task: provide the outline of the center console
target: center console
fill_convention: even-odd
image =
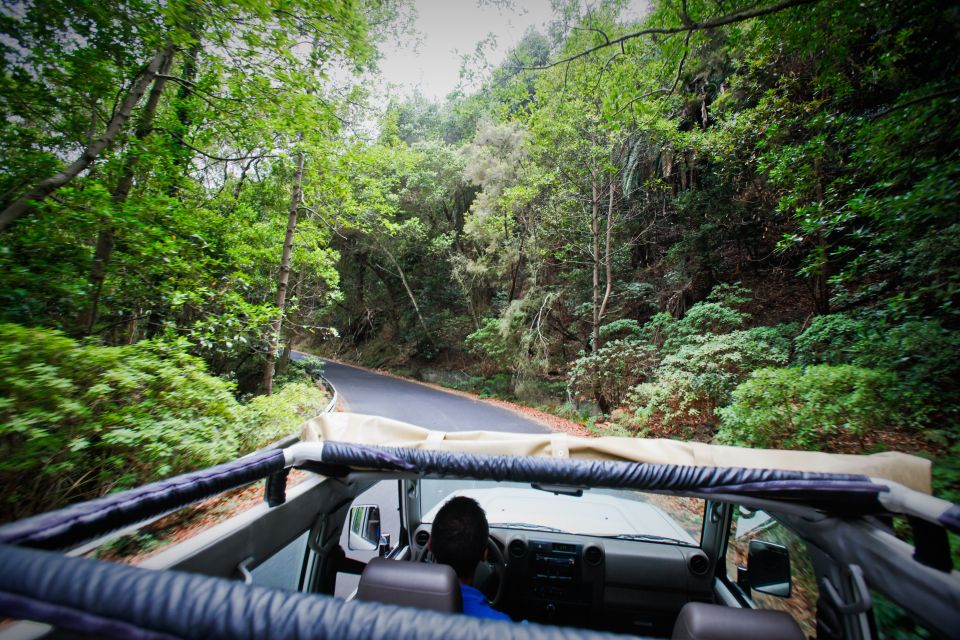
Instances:
[[[527,597],[512,601],[523,603],[522,617],[529,620],[572,625],[584,625],[589,622],[592,609],[602,593],[603,576],[602,555],[598,547],[589,547],[586,555],[583,545],[558,541],[513,539],[508,546],[510,583],[516,586]]]

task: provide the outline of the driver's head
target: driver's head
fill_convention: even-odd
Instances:
[[[488,523],[484,511],[476,501],[467,497],[453,497],[443,505],[435,517],[431,530],[430,547],[436,561],[453,567],[461,581],[471,581],[478,564],[484,555],[489,533]]]

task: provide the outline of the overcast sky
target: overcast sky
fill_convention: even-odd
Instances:
[[[512,9],[499,8],[487,2],[482,3],[477,0],[414,0],[417,12],[415,27],[420,35],[420,45],[415,51],[413,42],[387,42],[381,46],[384,57],[380,64],[385,80],[399,86],[403,94],[410,94],[418,88],[425,97],[440,101],[457,86],[461,62],[460,54],[472,53],[478,43],[492,33],[496,36],[496,47],[488,53],[489,63],[496,65],[504,59],[508,50],[517,44],[529,26],[540,27],[549,21],[553,15],[549,0],[514,0]],[[646,0],[631,0],[629,14],[633,16],[641,15],[647,4]]]

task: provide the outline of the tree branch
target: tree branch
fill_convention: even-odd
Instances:
[[[960,86],[947,89],[915,98],[899,104],[894,105],[885,109],[870,117],[870,120],[877,120],[896,111],[924,102],[938,98],[960,93]]]
[[[57,190],[71,181],[94,162],[108,145],[113,141],[123,128],[134,109],[168,58],[173,55],[173,45],[168,45],[158,51],[140,73],[127,92],[126,97],[113,115],[103,135],[87,146],[82,154],[60,173],[40,181],[28,192],[5,208],[0,214],[0,230],[6,228],[29,210],[33,204],[41,202]]]
[[[195,152],[211,160],[222,162],[236,162],[253,159],[259,159],[277,157],[276,155],[270,154],[262,154],[256,155],[249,153],[246,155],[232,158],[216,156],[206,152],[188,143],[179,135],[168,129],[157,127],[157,130],[163,131],[175,139],[181,144]]]
[[[610,46],[614,46],[645,35],[652,35],[657,34],[666,35],[711,29],[748,20],[757,17],[779,12],[793,7],[816,3],[822,0],[785,0],[774,5],[744,10],[700,22],[690,20],[687,15],[686,19],[687,23],[676,27],[658,27],[639,30],[590,48],[565,58],[544,65],[525,67],[522,70],[544,70],[575,61]]]

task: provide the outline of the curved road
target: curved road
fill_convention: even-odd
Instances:
[[[383,416],[431,429],[449,431],[481,430],[532,433],[549,433],[550,429],[517,413],[471,398],[438,390],[427,386],[324,359],[324,375],[334,386],[350,412]]]

